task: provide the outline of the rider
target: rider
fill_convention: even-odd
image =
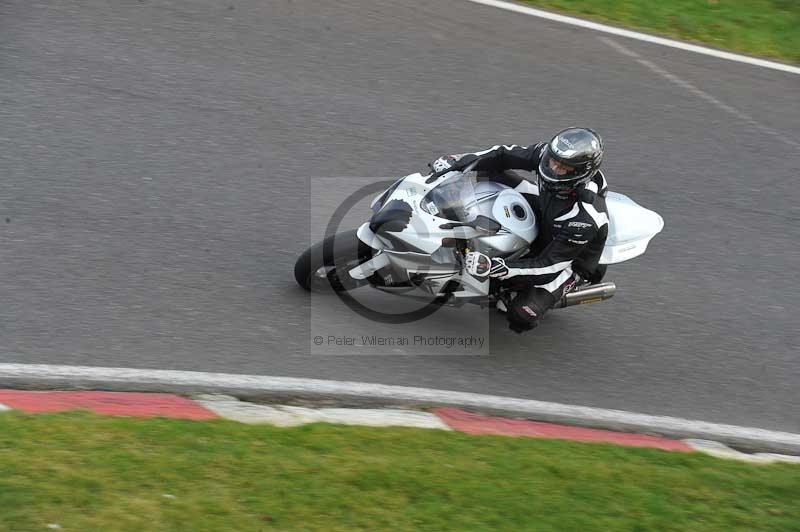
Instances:
[[[572,127],[559,132],[547,143],[539,143],[528,146],[500,145],[480,152],[443,157],[431,163],[431,167],[438,175],[453,170],[462,170],[477,160],[476,170],[492,171],[492,179],[512,187],[524,195],[535,211],[540,231],[526,258],[507,262],[500,258],[492,258],[478,252],[468,252],[465,262],[466,270],[474,276],[497,279],[516,294],[508,306],[507,315],[510,329],[519,333],[537,327],[540,318],[582,279],[599,282],[605,270],[598,264],[608,232],[608,219],[605,198],[608,184],[599,169],[604,154],[601,137],[591,129]],[[537,172],[538,184],[501,172],[510,169],[520,169]]]

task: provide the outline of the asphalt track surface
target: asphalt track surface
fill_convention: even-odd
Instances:
[[[353,380],[486,393],[792,431],[800,431],[800,332],[794,306],[800,295],[800,211],[797,172],[800,167],[800,77],[601,34],[461,1],[357,0],[334,3],[194,0],[154,2],[2,2],[0,15],[0,362],[67,364],[191,370]],[[602,132],[607,144],[606,172],[612,188],[661,213],[667,224],[645,256],[611,269],[608,278],[618,283],[619,295],[607,303],[552,313],[536,333],[518,336],[506,331],[501,317],[472,310],[445,310],[422,322],[395,328],[361,322],[334,297],[309,299],[292,281],[292,265],[320,224],[365,177],[404,175],[437,155],[507,143],[532,143],[569,124],[588,124]],[[319,334],[470,335],[488,327],[490,350],[482,356],[439,355],[402,347],[370,355],[315,348],[310,339]]]

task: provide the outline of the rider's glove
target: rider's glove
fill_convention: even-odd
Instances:
[[[471,275],[479,279],[488,277],[502,279],[509,273],[509,269],[502,258],[491,258],[484,254],[479,252],[469,252],[465,257],[465,270]]]
[[[443,172],[452,168],[457,161],[456,157],[452,155],[446,155],[442,156],[430,163],[428,165],[434,173]]]
[[[433,171],[433,176],[438,177],[452,171],[462,171],[472,163],[476,161],[476,157],[472,154],[458,154],[454,155],[442,156],[428,165]]]

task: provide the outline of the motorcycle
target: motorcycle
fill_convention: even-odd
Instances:
[[[464,269],[464,256],[470,251],[479,251],[491,257],[502,257],[509,261],[520,258],[528,252],[538,233],[534,211],[521,193],[503,184],[490,180],[480,180],[470,166],[463,171],[424,175],[416,173],[400,178],[371,202],[372,218],[357,229],[332,235],[305,251],[296,262],[294,272],[297,283],[307,291],[332,291],[342,294],[363,286],[403,296],[423,299],[434,305],[458,306],[469,303],[485,307],[508,301],[513,295],[497,283],[469,275]],[[650,240],[663,229],[664,223],[660,215],[639,205],[625,195],[609,191],[606,197],[609,222],[608,236],[599,263],[607,266],[630,260],[645,253]],[[591,283],[585,280],[563,296],[554,308],[599,302],[612,298],[617,288],[613,282]]]

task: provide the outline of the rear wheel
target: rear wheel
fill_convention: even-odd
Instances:
[[[306,250],[297,260],[294,271],[296,281],[303,288],[313,292],[348,291],[369,284],[368,279],[360,280],[354,279],[348,274],[349,270],[369,260],[372,255],[372,249],[358,239],[355,229],[329,237]]]

